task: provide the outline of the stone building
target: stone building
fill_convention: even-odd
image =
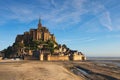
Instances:
[[[1,50],[0,52],[0,61],[3,59],[4,55]]]
[[[24,32],[24,34],[22,35],[17,35],[15,43],[16,42],[23,42],[21,43],[25,42],[26,43],[30,41],[28,40],[40,40],[44,41],[51,40],[55,42],[56,42],[56,40],[54,34],[50,34],[49,30],[45,27],[42,26],[41,21],[39,18],[38,28],[36,29],[30,29],[30,31],[28,32]]]

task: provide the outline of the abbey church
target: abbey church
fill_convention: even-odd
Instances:
[[[22,35],[17,35],[16,42],[21,42],[26,41],[30,42],[28,41],[32,39],[33,40],[39,40],[46,41],[51,40],[55,42],[56,42],[56,40],[54,36],[54,34],[50,34],[49,30],[45,27],[42,26],[41,21],[39,18],[38,28],[36,29],[30,29],[30,31],[28,32],[24,32],[24,34]]]

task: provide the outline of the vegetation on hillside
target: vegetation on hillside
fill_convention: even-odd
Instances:
[[[21,54],[21,50],[25,50],[25,51],[29,50],[33,50],[33,51],[45,49],[46,50],[48,50],[52,53],[50,54],[54,53],[54,44],[58,44],[51,40],[46,41],[38,40],[32,40],[26,43],[24,42],[25,43],[17,42],[12,45],[14,46],[9,46],[8,48],[3,50],[5,54],[5,57],[10,57],[12,55],[16,55],[17,56],[20,52]]]

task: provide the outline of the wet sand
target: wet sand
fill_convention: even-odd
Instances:
[[[104,61],[87,61],[83,62],[79,61],[65,61],[50,62],[30,61],[0,61],[0,80],[120,80],[120,67],[119,65],[120,61],[114,61],[110,62]]]
[[[101,61],[94,61],[80,62],[74,62],[74,67],[72,67],[73,72],[77,75],[83,76],[86,80],[120,80],[120,64],[119,66],[120,62],[118,61],[114,61],[116,60],[112,61],[108,60],[110,61],[103,61],[99,60]]]

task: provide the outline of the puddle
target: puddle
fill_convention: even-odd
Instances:
[[[102,63],[100,64],[96,64],[99,66],[108,66],[106,64]]]
[[[81,69],[77,68],[75,68],[83,74],[86,75],[87,75],[89,74],[85,71]]]

